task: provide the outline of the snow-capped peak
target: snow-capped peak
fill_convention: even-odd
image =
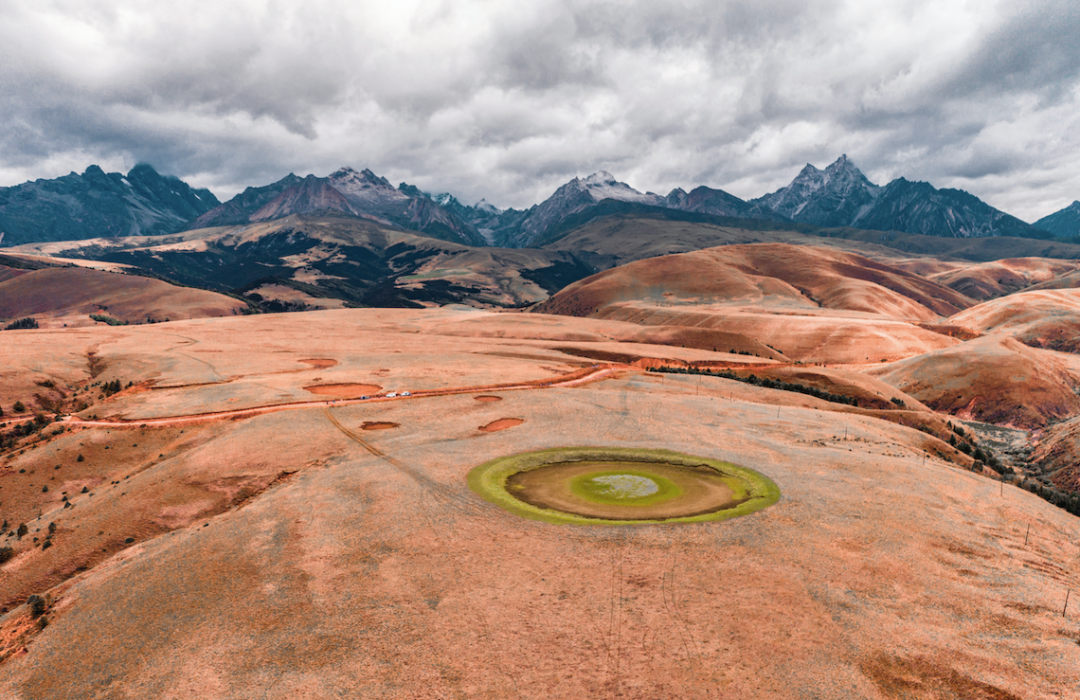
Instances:
[[[577,178],[570,184],[576,184],[582,188],[597,202],[606,199],[613,199],[621,201],[634,202],[657,205],[661,198],[654,194],[639,192],[625,183],[619,182],[609,172],[601,170],[594,173],[583,179]]]
[[[365,200],[375,197],[381,201],[392,200],[408,200],[409,196],[399,191],[385,178],[377,175],[368,169],[358,172],[350,167],[343,167],[328,177],[332,186],[344,195],[354,201]]]
[[[614,185],[620,184],[609,172],[601,170],[594,173],[583,179],[582,182],[587,186]]]

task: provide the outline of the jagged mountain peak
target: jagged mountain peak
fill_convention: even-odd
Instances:
[[[843,226],[863,215],[878,197],[881,188],[869,181],[845,153],[822,171],[808,163],[789,185],[752,202],[769,208],[782,216],[796,220],[823,226]]]
[[[620,184],[611,173],[603,170],[600,170],[580,180],[587,186],[608,185],[613,185]]]
[[[1066,207],[1035,222],[1034,227],[1049,232],[1059,237],[1070,238],[1080,236],[1080,201],[1075,201]]]
[[[379,189],[397,191],[385,177],[380,177],[370,170],[366,168],[359,172],[350,167],[343,167],[328,176],[328,180],[337,188],[348,194],[347,190]]]
[[[88,166],[81,175],[74,173],[51,180],[40,179],[11,187],[0,187],[0,231],[6,231],[5,244],[12,245],[35,242],[170,233],[182,229],[186,223],[218,205],[218,200],[206,189],[194,189],[174,176],[162,176],[149,164],[139,163],[125,175],[117,172],[107,173],[97,164]]]

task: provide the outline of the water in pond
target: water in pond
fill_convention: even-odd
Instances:
[[[600,475],[589,479],[589,484],[594,492],[598,495],[606,498],[623,499],[641,498],[655,494],[659,491],[660,487],[655,481],[643,476],[628,474]]]

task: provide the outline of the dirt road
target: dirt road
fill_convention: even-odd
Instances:
[[[144,419],[85,420],[72,415],[61,422],[68,426],[102,427],[117,428],[185,424],[218,420],[244,418],[282,411],[337,407],[350,405],[421,399],[442,396],[484,392],[574,387],[601,380],[620,372],[641,370],[627,366],[606,364],[594,366],[583,372],[579,371],[560,378],[505,385],[493,385],[411,392],[408,396],[376,396],[364,399],[346,399],[309,401],[259,406],[233,410]]]

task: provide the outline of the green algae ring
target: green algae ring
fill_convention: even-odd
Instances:
[[[523,517],[561,524],[612,525],[698,522],[728,519],[751,513],[775,503],[779,497],[779,489],[771,480],[756,471],[726,462],[664,450],[621,448],[574,447],[544,450],[498,458],[472,469],[468,478],[470,488],[486,500]]]

